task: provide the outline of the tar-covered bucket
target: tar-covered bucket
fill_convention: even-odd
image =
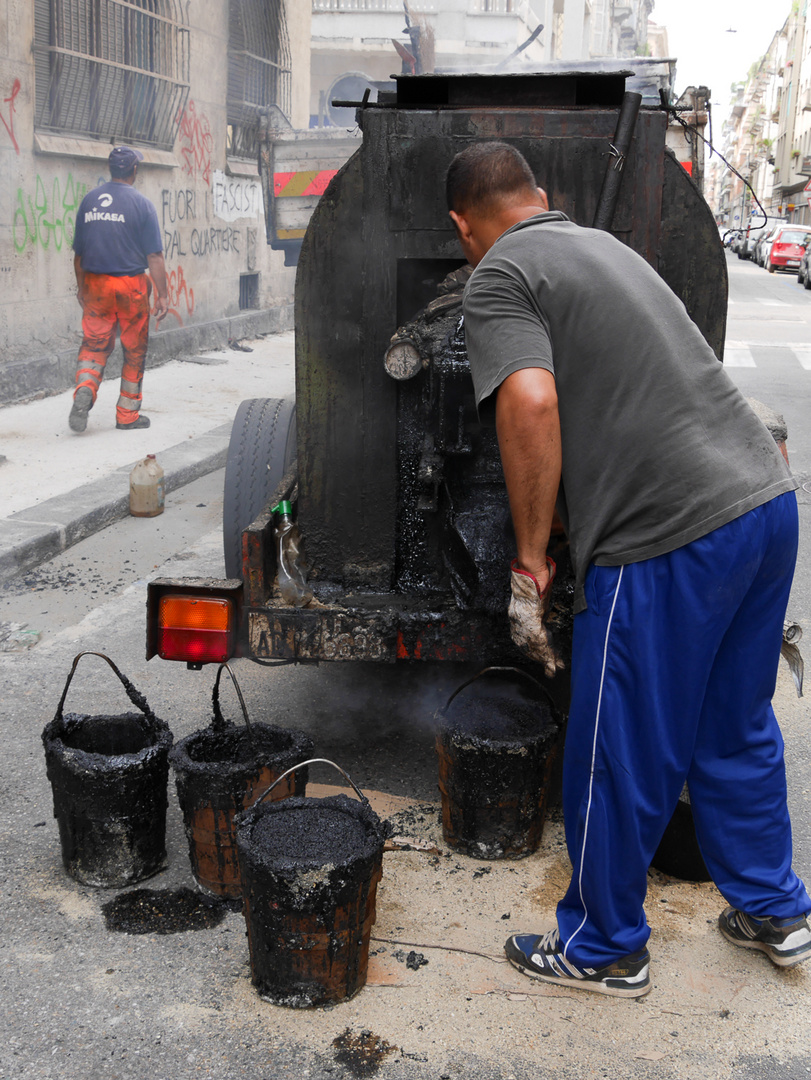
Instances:
[[[53,720],[46,726],[42,734],[48,778],[52,786],[54,813],[58,823],[64,867],[69,875],[82,884],[105,887],[122,887],[145,879],[162,870],[166,862],[165,831],[167,801],[168,755],[173,739],[167,724],[155,716],[145,699],[105,654],[82,652],[75,657]],[[80,659],[90,654],[106,660],[121,682],[137,713],[91,715],[62,712],[67,693]]]
[[[218,669],[212,693],[213,718],[210,726],[194,733],[176,743],[168,757],[175,774],[178,796],[183,815],[193,875],[202,889],[222,897],[239,898],[242,894],[233,821],[235,815],[246,809],[284,773],[288,773],[286,781],[275,787],[269,797],[275,799],[304,794],[307,780],[306,767],[289,774],[290,768],[313,753],[313,741],[302,732],[250,721],[241,689],[229,665],[223,663]],[[223,669],[228,672],[237,694],[245,722],[243,728],[223,718],[219,700],[219,686]]]
[[[263,998],[279,1005],[301,1008],[333,1004],[353,997],[366,983],[371,928],[375,920],[376,891],[382,872],[384,827],[365,797],[338,765],[321,758],[303,762],[298,768],[322,762],[339,769],[360,798],[360,802],[341,794],[324,798],[293,797],[276,803],[260,800],[236,819],[236,834],[253,983]]]
[[[468,856],[484,859],[519,858],[533,853],[540,843],[545,819],[549,782],[559,743],[560,727],[554,706],[541,682],[517,667],[487,667],[457,688],[435,718],[437,724],[436,747],[438,758],[444,840],[450,847]],[[464,690],[485,674],[491,677],[479,693],[462,695]],[[530,699],[518,690],[515,675],[541,693]]]

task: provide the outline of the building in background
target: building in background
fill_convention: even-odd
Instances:
[[[704,191],[705,167],[705,131],[709,118],[709,103],[710,91],[706,86],[696,87],[690,86],[683,92],[675,103],[675,107],[678,112],[678,118],[671,116],[666,135],[666,144],[703,193]]]
[[[265,242],[264,215],[256,161],[261,109],[272,105],[295,127],[307,127],[309,117],[310,8],[298,0],[214,0],[202,5],[173,0],[38,0],[15,6],[0,39],[0,282],[0,403],[72,385],[80,324],[71,248],[75,213],[84,193],[108,178],[107,157],[113,145],[132,144],[144,153],[136,185],[156,205],[163,230],[171,312],[151,339],[151,360],[290,325],[295,271]]]
[[[646,33],[653,0],[406,0],[317,0],[312,0],[311,126],[350,124],[354,118],[352,111],[331,105],[334,100],[360,100],[367,87],[374,96],[395,74],[408,73],[543,69],[553,63],[567,64],[607,57],[640,57],[652,55]]]
[[[760,214],[753,192],[768,215],[783,217],[791,222],[811,225],[810,195],[805,188],[811,188],[811,45],[804,5],[795,5],[785,22],[773,34],[762,57],[752,65],[745,79],[734,88],[734,96],[722,129],[720,150],[747,183],[736,176],[715,156],[707,166],[710,178],[707,195],[720,226],[726,228],[737,228],[759,220]]]

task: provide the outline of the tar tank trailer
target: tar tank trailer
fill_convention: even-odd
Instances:
[[[227,580],[160,579],[149,585],[147,653],[190,663],[221,662],[234,655],[298,661],[454,661],[513,663],[521,659],[509,637],[506,614],[512,537],[495,433],[478,423],[459,315],[465,268],[444,201],[444,175],[453,156],[471,142],[499,138],[521,150],[549,195],[550,205],[581,225],[600,224],[643,256],[680,297],[720,360],[725,332],[727,280],[723,251],[711,212],[691,179],[665,146],[667,112],[625,94],[625,73],[545,75],[435,75],[398,77],[395,92],[357,109],[363,143],[331,182],[311,218],[299,258],[296,287],[296,401],[244,401],[235,420],[226,472],[224,529]],[[304,607],[285,607],[277,591],[271,506],[289,498],[305,544],[314,601]],[[571,573],[562,573],[553,607],[565,651],[570,623]],[[556,537],[554,553],[565,564],[565,538]],[[267,193],[273,184],[266,157],[261,173]]]

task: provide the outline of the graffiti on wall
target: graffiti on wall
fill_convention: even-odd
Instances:
[[[19,156],[19,146],[16,139],[14,131],[14,120],[16,105],[16,100],[21,88],[21,84],[19,78],[15,78],[13,82],[10,95],[3,99],[4,106],[7,106],[7,117],[0,111],[0,118],[10,138],[16,152]]]
[[[49,198],[44,180],[37,174],[33,196],[24,192],[23,188],[18,188],[12,224],[12,236],[16,252],[22,252],[30,245],[48,249],[52,240],[56,250],[60,251],[64,245],[70,247],[73,241],[76,212],[87,190],[87,184],[74,181],[72,173],[68,173],[63,190],[58,176],[54,177]]]
[[[245,217],[256,218],[261,216],[263,212],[262,190],[258,180],[241,179],[227,176],[221,170],[214,170],[211,190],[213,211],[216,217],[229,222]]]
[[[197,196],[195,191],[190,189],[181,189],[175,190],[163,189],[161,195],[161,206],[164,241],[164,254],[166,259],[174,259],[187,256],[188,252],[185,248],[180,229],[181,225],[197,219]]]
[[[172,260],[191,256],[202,257],[231,252],[240,255],[242,240],[241,230],[230,227],[209,227],[195,224],[198,218],[198,195],[193,189],[163,189],[161,196],[161,206],[165,259]],[[192,225],[190,230],[184,226]]]
[[[178,147],[184,170],[191,177],[201,177],[206,184],[210,184],[211,178],[213,139],[209,122],[206,114],[198,110],[194,100],[189,100],[179,120]]]
[[[178,265],[175,269],[167,270],[167,280],[169,304],[168,314],[174,316],[182,327],[185,318],[193,314],[195,305],[193,289],[188,286],[182,266]]]
[[[197,256],[204,256],[232,252],[240,255],[241,243],[241,234],[239,229],[211,227],[201,229],[192,229],[190,239],[190,254]]]

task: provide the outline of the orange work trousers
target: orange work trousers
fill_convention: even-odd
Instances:
[[[142,399],[141,388],[148,342],[150,281],[146,274],[127,276],[85,273],[83,291],[82,343],[78,356],[76,388],[85,387],[90,389],[95,401],[106,363],[114,347],[118,326],[124,359],[116,415],[117,423],[132,424],[138,417]]]

